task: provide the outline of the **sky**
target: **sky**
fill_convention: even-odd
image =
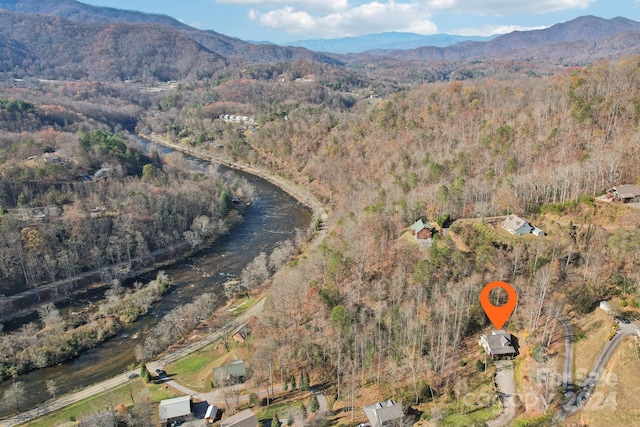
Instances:
[[[586,15],[593,15],[605,18],[620,16],[640,22],[640,0],[179,0],[79,0],[88,4],[169,15],[187,24],[203,30],[211,30],[247,41],[267,41],[275,43],[285,43],[299,40],[340,38],[393,31],[418,33],[423,35],[440,34],[475,35],[486,36],[520,30],[538,29]]]

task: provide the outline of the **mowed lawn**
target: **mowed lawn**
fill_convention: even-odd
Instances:
[[[586,407],[567,420],[565,425],[587,425],[592,427],[633,426],[640,425],[640,407],[637,402],[640,395],[640,351],[640,342],[636,336],[625,338],[613,354],[604,372],[601,380],[596,387]]]
[[[212,372],[213,368],[225,365],[236,359],[246,359],[247,355],[246,345],[240,345],[234,341],[229,340],[230,351],[226,352],[221,342],[218,341],[164,367],[171,379],[193,390],[202,391],[212,391]]]

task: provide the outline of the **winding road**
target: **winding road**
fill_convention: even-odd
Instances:
[[[570,382],[565,389],[565,397],[569,399],[561,408],[555,420],[562,421],[579,410],[586,406],[591,395],[601,377],[605,367],[614,351],[623,339],[626,337],[638,334],[640,330],[640,326],[634,322],[628,324],[622,323],[619,324],[620,328],[614,338],[607,342],[597,358],[591,371],[583,385],[574,392],[569,388]],[[565,362],[565,371],[566,369],[566,360]]]

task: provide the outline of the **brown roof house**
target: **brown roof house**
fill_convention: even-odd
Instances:
[[[435,233],[436,233],[436,229],[428,224],[424,223],[422,219],[418,219],[415,223],[410,226],[412,233],[416,239],[419,243],[429,245],[433,243],[432,239]]]
[[[159,421],[162,426],[168,425],[174,422],[182,422],[187,421],[192,418],[191,401],[191,397],[189,396],[176,397],[178,398],[162,400],[159,406]]]
[[[249,409],[246,409],[232,416],[225,419],[221,420],[220,425],[222,427],[257,427],[257,423],[258,424],[256,415]]]
[[[607,191],[606,197],[614,201],[626,203],[637,201],[640,197],[640,189],[637,185],[631,184],[624,184],[612,188]]]
[[[511,357],[517,355],[517,339],[509,333],[503,330],[497,330],[499,331],[494,331],[489,335],[482,335],[479,341],[479,343],[486,353],[494,357]]]
[[[240,343],[245,343],[249,333],[248,332],[247,325],[243,324],[235,330],[232,334],[232,339]]]
[[[213,381],[216,386],[243,383],[246,375],[246,368],[242,359],[234,360],[229,364],[224,366],[213,368]]]
[[[404,425],[403,421],[404,417],[404,412],[401,404],[389,399],[390,400],[380,402],[366,406],[363,408],[371,427],[396,426],[400,426]]]

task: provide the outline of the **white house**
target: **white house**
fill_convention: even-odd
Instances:
[[[526,220],[515,215],[508,215],[502,223],[502,227],[510,233],[516,235],[521,235],[530,234],[533,228]]]

